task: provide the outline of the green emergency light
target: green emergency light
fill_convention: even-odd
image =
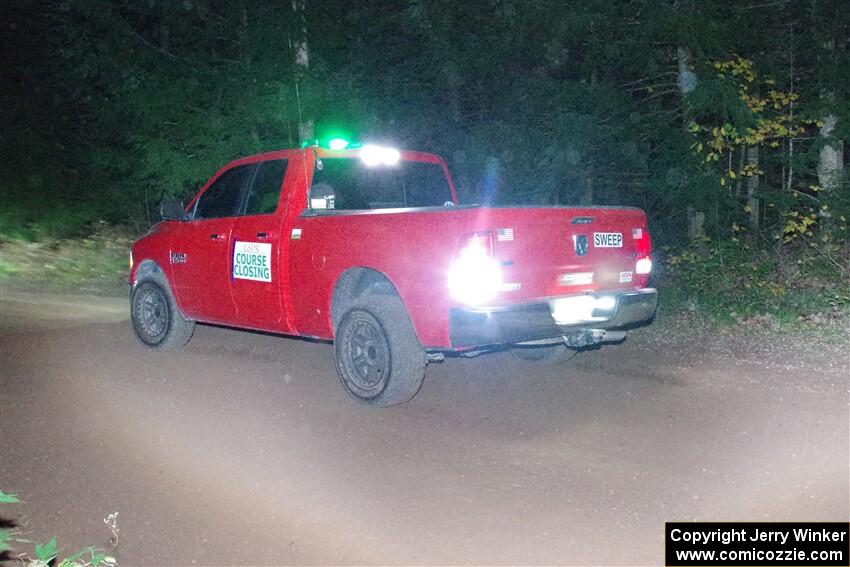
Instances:
[[[351,145],[349,141],[343,138],[336,137],[329,140],[328,143],[328,148],[332,150],[343,150],[347,148]]]

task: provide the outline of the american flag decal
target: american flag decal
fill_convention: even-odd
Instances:
[[[499,228],[497,231],[497,241],[510,241],[514,240],[514,234],[512,228]]]

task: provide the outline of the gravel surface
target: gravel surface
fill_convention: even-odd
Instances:
[[[850,366],[850,316],[821,321],[805,322],[796,322],[792,325],[780,326],[770,317],[755,318],[731,324],[720,324],[695,314],[658,312],[655,324],[635,330],[630,336],[630,342],[651,348],[683,353],[687,356],[707,357],[716,356],[732,358],[741,361],[748,361],[768,368],[801,369],[832,374],[846,375]]]
[[[44,541],[55,535],[66,553],[88,544],[109,548],[123,565],[346,564],[530,564],[661,565],[664,521],[697,520],[846,521],[850,514],[850,423],[846,332],[812,332],[813,340],[762,329],[719,331],[698,321],[660,316],[652,327],[635,330],[623,344],[582,352],[565,366],[521,362],[505,352],[431,365],[422,392],[409,404],[384,410],[367,409],[348,399],[337,382],[330,345],[201,325],[186,349],[171,353],[150,352],[136,343],[127,320],[127,299],[4,291],[0,295],[0,487],[20,495],[24,505],[2,507],[2,517],[15,521],[31,540]],[[113,549],[102,518],[119,511],[120,538]]]

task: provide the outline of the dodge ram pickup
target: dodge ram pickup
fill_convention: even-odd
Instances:
[[[338,150],[316,147],[277,151],[236,160],[219,170],[185,206],[174,198],[162,201],[160,222],[133,245],[130,258],[131,318],[135,334],[147,348],[168,349],[185,345],[199,322],[333,341],[338,376],[349,396],[372,406],[388,406],[410,400],[422,386],[427,364],[451,353],[469,355],[508,347],[527,360],[557,357],[583,347],[622,340],[626,329],[651,321],[656,307],[656,290],[646,287],[652,266],[650,236],[644,211],[627,207],[489,207],[461,204],[444,160],[433,154],[368,145]]]

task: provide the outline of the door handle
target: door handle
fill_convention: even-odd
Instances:
[[[272,237],[272,233],[270,232],[257,232],[255,236],[259,239],[268,239]]]
[[[220,241],[225,239],[225,235],[220,233],[216,234],[216,233],[210,235],[210,239],[216,241]]]

